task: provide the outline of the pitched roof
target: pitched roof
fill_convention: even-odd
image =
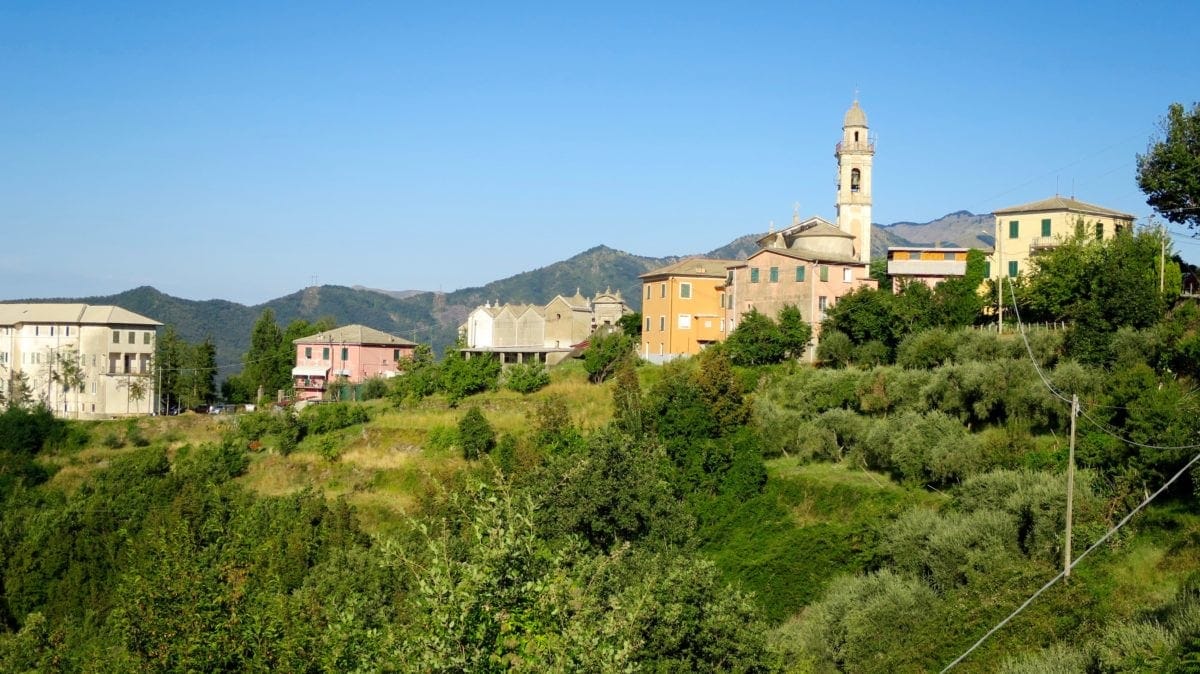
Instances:
[[[293,344],[319,344],[323,343],[406,346],[416,346],[414,342],[365,326],[357,324],[353,324],[301,338],[293,340]]]
[[[117,306],[107,305],[90,305],[79,303],[21,303],[19,304],[0,304],[0,325],[14,325],[24,323],[74,323],[81,324],[158,326],[162,323]]]
[[[853,102],[851,107],[846,113],[844,117],[843,127],[859,126],[863,127],[867,127],[867,118],[865,113],[859,105],[857,98]]]
[[[740,264],[741,260],[729,260],[694,257],[639,275],[639,278],[647,279],[660,277],[683,276],[721,278],[725,278],[728,266]]]
[[[993,215],[1051,211],[1067,211],[1133,220],[1136,216],[1096,205],[1057,195],[1051,198],[1010,207],[994,210]]]
[[[745,266],[752,259],[764,253],[773,253],[796,259],[814,262],[833,262],[841,264],[853,265],[866,267],[868,265],[853,257],[815,251],[807,249],[773,248],[763,248],[749,256],[746,261],[736,263],[730,266]]]

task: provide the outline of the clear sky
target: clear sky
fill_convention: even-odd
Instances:
[[[653,257],[703,252],[789,219],[796,201],[803,215],[833,216],[835,165],[832,152],[856,89],[878,141],[873,189],[876,222],[927,221],[961,208],[980,213],[1061,193],[1145,217],[1150,212],[1134,181],[1136,153],[1144,151],[1169,103],[1200,100],[1194,33],[1200,2],[779,3],[436,3],[69,2],[0,0],[0,298],[102,295],[146,284],[185,298],[261,302],[318,283],[452,291],[548,264],[599,244]],[[1200,258],[1200,245],[1188,240],[1177,246],[1188,259]]]

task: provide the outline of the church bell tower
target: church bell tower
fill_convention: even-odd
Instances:
[[[855,237],[855,255],[861,263],[869,263],[871,254],[872,199],[871,192],[874,142],[869,140],[867,118],[856,98],[845,115],[843,125],[843,137],[836,147],[835,153],[838,171],[837,204],[837,226]]]

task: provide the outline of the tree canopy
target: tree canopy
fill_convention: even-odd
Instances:
[[[1137,155],[1137,180],[1140,188],[1147,196],[1147,202],[1169,221],[1195,228],[1200,225],[1200,103],[1194,103],[1189,111],[1180,102],[1169,105],[1167,114],[1161,121],[1161,137],[1153,139],[1146,153]]]

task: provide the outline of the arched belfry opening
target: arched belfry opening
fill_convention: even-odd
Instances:
[[[860,191],[861,183],[861,171],[857,168],[852,168],[850,176],[850,188],[852,192],[856,192]]]

